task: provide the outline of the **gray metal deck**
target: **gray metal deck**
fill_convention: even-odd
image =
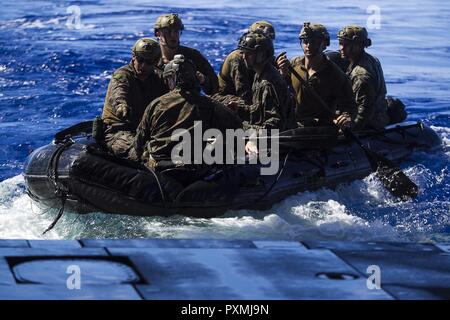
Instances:
[[[253,300],[342,299],[450,299],[450,244],[383,243],[318,241],[297,242],[293,241],[201,240],[173,240],[149,239],[145,240],[0,240],[0,299],[139,299],[158,300],[162,299],[203,300]],[[378,279],[382,288],[375,287]],[[373,272],[378,268],[379,273]]]

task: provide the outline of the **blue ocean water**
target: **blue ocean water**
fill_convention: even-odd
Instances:
[[[250,239],[311,239],[406,241],[450,241],[450,176],[450,43],[447,36],[450,31],[450,3],[436,0],[395,3],[386,0],[376,1],[351,1],[319,2],[288,0],[274,2],[217,0],[159,1],[119,0],[49,1],[1,0],[0,8],[0,238],[128,238],[135,237]],[[186,28],[182,35],[182,43],[200,50],[209,60],[217,72],[224,57],[235,47],[239,36],[254,20],[267,19],[275,25],[277,35],[275,44],[276,52],[287,51],[290,57],[301,54],[296,36],[303,21],[319,22],[327,26],[332,36],[331,49],[337,49],[336,33],[344,24],[355,23],[368,26],[373,45],[368,51],[378,57],[383,65],[389,93],[402,99],[407,106],[408,120],[421,120],[435,129],[443,139],[443,149],[435,154],[417,153],[402,168],[419,185],[421,192],[417,200],[406,202],[395,202],[372,176],[332,190],[326,189],[292,196],[264,212],[252,211],[227,212],[223,217],[212,219],[195,219],[183,217],[159,218],[112,217],[99,213],[82,216],[67,212],[54,230],[45,236],[40,235],[54,218],[57,209],[37,207],[26,194],[21,172],[27,155],[34,149],[51,141],[55,131],[83,120],[90,119],[101,113],[106,89],[112,72],[129,61],[131,45],[141,36],[153,36],[153,24],[157,15],[174,11],[181,15]]]

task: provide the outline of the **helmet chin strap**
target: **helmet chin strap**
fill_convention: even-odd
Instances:
[[[180,41],[178,41],[176,46],[169,46],[167,43],[167,41],[165,45],[162,46],[165,46],[171,49],[172,50],[177,49],[179,47],[180,43]]]
[[[265,52],[258,52],[256,55],[256,63],[259,64],[263,64],[271,57],[264,57],[268,54]]]
[[[314,54],[309,57],[314,58],[321,55],[322,53],[323,52],[319,52],[318,49]]]
[[[175,74],[166,81],[169,83],[167,83],[170,89],[170,90],[174,90],[176,88],[178,79],[177,80],[177,76]]]
[[[176,45],[177,46],[170,46],[167,42],[164,36],[162,34],[158,37],[159,39],[159,41],[162,46],[167,47],[172,50],[177,49],[180,45],[180,40],[178,40],[178,41]],[[163,43],[161,43],[161,40],[164,39]]]

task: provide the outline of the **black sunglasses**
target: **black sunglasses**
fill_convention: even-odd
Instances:
[[[156,59],[147,59],[140,57],[136,56],[136,59],[139,64],[141,64],[145,63],[149,65],[153,64],[158,60]]]

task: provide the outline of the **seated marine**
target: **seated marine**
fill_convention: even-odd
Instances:
[[[287,85],[283,78],[272,63],[273,59],[274,51],[272,39],[259,32],[250,32],[243,35],[239,41],[238,47],[242,52],[243,58],[247,68],[251,69],[256,73],[252,85],[252,105],[238,106],[238,114],[244,122],[244,128],[258,131],[261,129],[277,129],[281,132],[296,127],[294,116],[294,109],[295,103]],[[257,153],[256,144],[250,140],[246,147],[246,151],[251,154]]]
[[[219,95],[233,95],[241,98],[248,104],[252,104],[252,86],[255,75],[255,72],[247,67],[244,61],[241,50],[235,49],[226,57],[222,65],[218,76],[219,86]],[[250,26],[249,31],[252,32],[258,30],[273,40],[275,39],[275,30],[272,24],[266,21],[256,21]]]
[[[169,166],[183,166],[185,163],[174,163],[172,156],[173,148],[180,142],[172,139],[175,130],[183,129],[193,137],[195,126],[201,123],[202,132],[210,128],[215,128],[224,133],[226,129],[237,129],[242,127],[241,121],[232,110],[206,96],[201,95],[200,86],[196,73],[197,69],[193,62],[181,55],[176,55],[172,61],[165,65],[163,76],[167,82],[171,91],[153,101],[147,108],[137,130],[134,148],[138,157],[145,162],[148,167],[157,169]],[[195,155],[191,153],[190,158],[194,159]],[[192,144],[191,152],[195,150]],[[193,144],[195,139],[191,138]]]
[[[406,107],[400,99],[386,95],[387,113],[389,120],[389,124],[394,124],[403,122],[407,117]],[[350,64],[349,60],[344,57],[342,57],[340,51],[326,51],[325,53],[330,60],[340,67],[343,72],[347,72],[347,70]],[[365,127],[367,128],[356,126],[356,130],[358,130],[358,127],[361,129],[374,129],[373,125]]]
[[[286,79],[295,93],[296,105],[295,118],[300,127],[330,126],[334,123],[340,127],[347,127],[351,125],[356,109],[350,82],[347,76],[341,71],[337,65],[329,60],[323,52],[330,43],[330,38],[327,30],[323,25],[305,22],[301,30],[299,36],[300,44],[305,55],[297,57],[289,61],[285,56],[280,57],[277,62],[280,72]],[[322,105],[321,101],[327,106],[326,110]]]
[[[339,46],[341,57],[347,59],[350,63],[346,71],[351,81],[357,109],[357,114],[354,120],[355,125],[355,129],[373,128],[378,129],[382,129],[389,124],[389,117],[387,112],[386,91],[386,86],[382,68],[378,59],[364,51],[372,43],[365,28],[355,25],[350,25],[343,28],[338,32]]]
[[[132,160],[136,160],[132,147],[136,130],[148,104],[156,98],[166,93],[168,89],[161,77],[155,71],[155,67],[161,56],[161,51],[158,42],[150,38],[141,38],[133,45],[131,62],[115,71],[111,79],[107,91],[102,116],[103,123],[105,124],[105,142],[108,149],[116,156]]]
[[[196,74],[202,88],[206,94],[215,94],[218,90],[218,81],[214,70],[208,61],[198,50],[180,45],[180,38],[181,34],[184,29],[184,26],[178,14],[165,14],[158,17],[154,26],[154,35],[158,38],[162,54],[161,58],[157,65],[161,73],[163,72],[165,64],[174,59],[174,55],[182,54],[187,59],[191,60],[196,65]]]

